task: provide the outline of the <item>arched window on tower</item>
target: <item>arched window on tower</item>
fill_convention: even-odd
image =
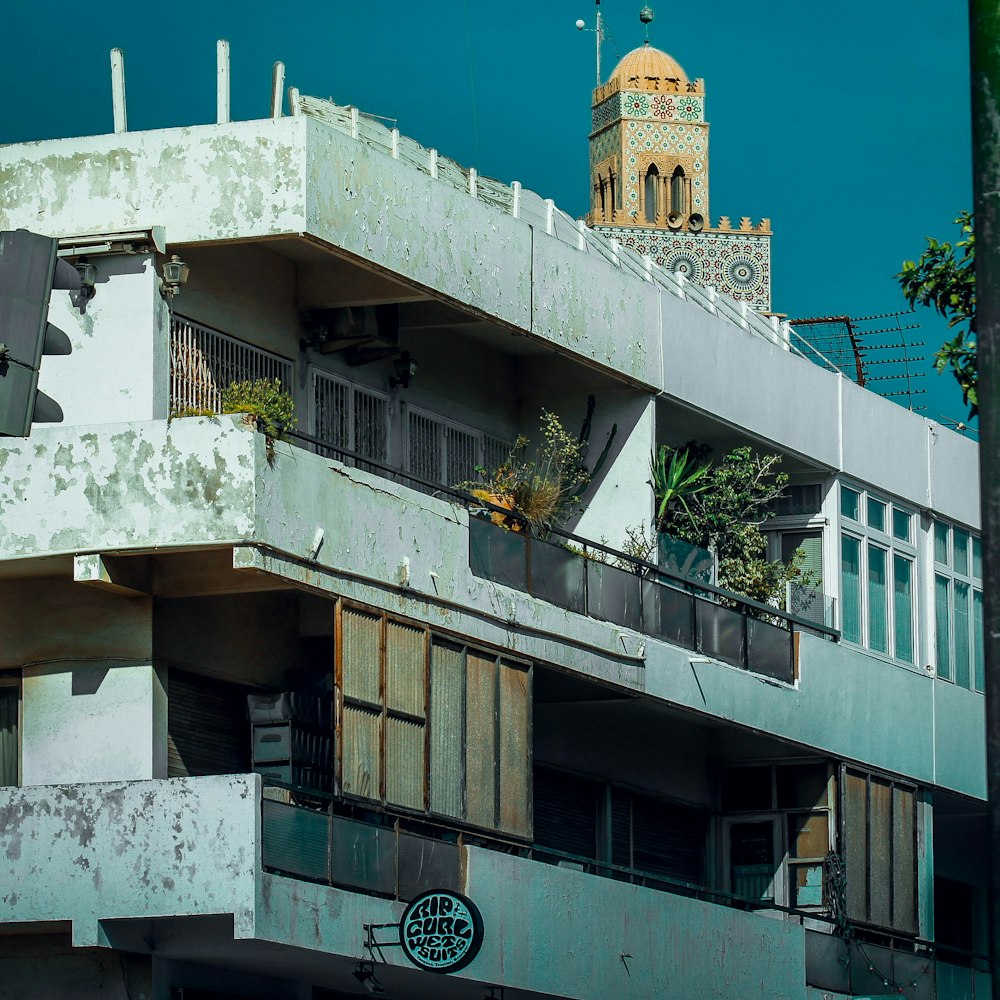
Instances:
[[[607,221],[606,194],[606,182],[602,174],[599,178],[600,217],[602,221]]]
[[[679,164],[675,169],[672,175],[670,185],[670,199],[671,203],[670,207],[672,212],[678,212],[684,214],[687,212],[686,196],[686,179],[685,172]]]
[[[613,168],[609,173],[610,205],[611,216],[613,220],[613,212],[620,206],[616,197],[616,180]]]
[[[655,164],[650,164],[645,176],[644,199],[645,220],[650,223],[656,223],[658,206],[657,201],[659,177],[659,172]]]

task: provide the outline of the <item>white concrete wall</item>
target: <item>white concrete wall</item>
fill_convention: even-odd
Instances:
[[[260,867],[260,778],[252,774],[150,782],[134,781],[0,790],[0,923],[72,920],[74,946],[102,944],[99,920],[197,914],[233,914],[235,937],[252,936],[258,871]]]
[[[7,146],[0,150],[0,186],[5,192],[0,228],[23,226],[54,235],[165,225],[171,245],[305,233],[407,283],[550,343],[563,352],[720,419],[761,442],[855,477],[917,506],[933,505],[943,516],[977,527],[975,448],[966,442],[946,442],[953,434],[815,366],[604,259],[593,249],[584,251],[424,173],[313,118],[303,117]],[[240,277],[250,256],[266,260],[258,251],[242,251],[222,282],[198,291],[195,272],[189,303],[225,320],[247,310]],[[263,342],[274,343],[274,314],[289,314],[288,263],[273,267],[280,288],[263,296],[254,288],[254,308],[271,330],[257,330]],[[79,404],[81,421],[98,406],[99,385],[74,377],[73,389],[89,398]],[[69,359],[48,359],[42,369],[47,382],[78,370]],[[143,375],[128,412],[149,393],[152,413],[163,406]],[[151,344],[162,344],[162,319],[155,315]],[[111,389],[120,393],[123,381],[118,373]],[[194,249],[192,259],[218,253]]]
[[[53,292],[49,320],[71,338],[72,355],[43,357],[38,387],[62,405],[65,424],[79,425],[160,419],[167,416],[169,359],[168,347],[169,309],[160,294],[155,258],[151,255],[124,255],[93,258],[98,271],[96,295],[81,307],[74,306],[67,292]]]
[[[286,118],[54,140],[0,147],[0,189],[5,193],[0,208],[0,229],[22,228],[52,236],[123,232],[164,225],[169,244],[303,232],[305,199],[304,146],[305,118]]]
[[[166,776],[166,703],[160,677],[152,665],[114,662],[66,662],[28,667],[23,670],[21,753],[23,786],[84,782],[152,779]]]

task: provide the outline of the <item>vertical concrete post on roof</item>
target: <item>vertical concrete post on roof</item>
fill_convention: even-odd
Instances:
[[[518,181],[513,181],[511,186],[513,194],[511,212],[513,218],[520,219],[520,204],[522,184]]]
[[[351,126],[351,135],[354,140],[359,139],[359,109],[355,106],[350,106]]]
[[[469,194],[474,198],[478,198],[477,176],[477,172],[474,167],[470,167],[469,172]]]
[[[220,38],[217,42],[217,122],[221,124],[230,122],[230,65],[229,42]]]
[[[112,77],[113,121],[115,134],[127,132],[127,118],[124,71],[124,58],[122,50],[118,48],[113,48],[110,54]]]
[[[578,247],[581,251],[586,249],[586,232],[587,228],[583,219],[577,219],[578,241]]]
[[[399,159],[399,139],[400,135],[398,127],[391,130],[391,154],[393,159]]]
[[[432,147],[429,151],[429,168],[430,176],[436,179],[438,176],[438,150]]]
[[[272,76],[270,114],[273,120],[282,117],[282,106],[285,76],[285,68],[284,63],[280,61],[276,61],[273,66]]]
[[[288,90],[288,95],[290,114],[296,117],[300,115],[299,89],[295,87],[290,87]]]
[[[554,201],[551,199],[545,199],[546,217],[546,232],[549,236],[554,234]]]

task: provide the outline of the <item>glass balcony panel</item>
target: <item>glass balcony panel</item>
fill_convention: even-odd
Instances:
[[[533,596],[578,613],[585,613],[586,609],[584,576],[586,560],[583,556],[562,546],[533,539],[530,543],[531,567],[531,582],[530,591]]]
[[[693,595],[651,580],[643,580],[642,585],[643,613],[643,629],[648,634],[689,649],[694,649]]]
[[[755,672],[789,683],[794,683],[794,675],[792,657],[792,633],[768,622],[756,619],[747,619],[748,648],[747,653],[747,668]]]
[[[641,589],[641,577],[636,574],[611,565],[589,561],[587,566],[588,578],[588,609],[591,616],[637,630],[642,630]]]
[[[706,654],[737,666],[744,666],[743,616],[737,611],[700,599],[696,599],[697,648]]]
[[[512,588],[527,591],[527,570],[526,539],[524,535],[493,524],[488,520],[472,517],[470,521],[470,559],[472,572],[478,576]]]

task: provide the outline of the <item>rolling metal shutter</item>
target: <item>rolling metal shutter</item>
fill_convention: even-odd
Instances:
[[[168,777],[237,773],[249,772],[249,727],[246,717],[246,696],[249,688],[170,668],[168,676]]]

